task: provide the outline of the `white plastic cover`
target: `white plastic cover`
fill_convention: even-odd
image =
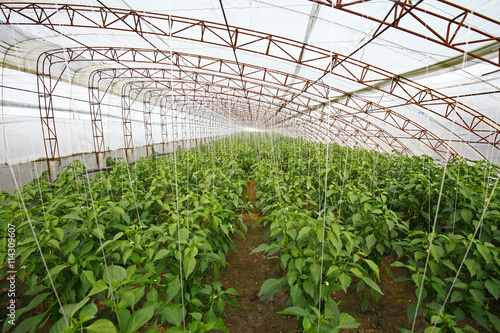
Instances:
[[[346,144],[388,151],[395,149],[410,154],[425,154],[444,159],[456,154],[473,159],[485,158],[500,165],[500,122],[499,97],[500,74],[498,41],[485,36],[500,36],[500,6],[492,1],[456,1],[432,0],[420,2],[414,7],[398,8],[400,14],[409,11],[392,25],[380,23],[395,21],[395,1],[334,1],[335,8],[328,1],[224,0],[222,9],[219,1],[210,0],[157,1],[90,1],[39,2],[38,10],[14,1],[2,1],[0,20],[0,47],[2,66],[1,96],[0,163],[19,163],[46,157],[43,141],[39,93],[44,91],[36,75],[50,70],[50,84],[55,85],[52,98],[60,157],[94,150],[89,97],[89,76],[99,70],[110,76],[99,83],[105,149],[114,150],[124,146],[121,92],[127,84],[138,86],[147,80],[139,69],[165,70],[163,78],[154,76],[155,85],[133,94],[131,120],[134,146],[146,145],[143,100],[146,91],[168,91],[178,110],[188,106],[193,120],[211,126],[211,114],[228,121],[226,128],[261,128],[317,140],[333,140]],[[39,55],[60,50],[59,56],[68,57],[71,51],[89,48],[103,54],[111,48],[121,52],[131,49],[139,49],[159,55],[155,64],[142,54],[124,57],[117,61],[89,58],[88,52],[76,61],[59,62],[49,67],[47,58]],[[154,142],[162,142],[160,110],[157,104],[153,109],[151,122]],[[127,77],[112,79],[108,71],[131,69]],[[175,110],[167,111],[167,122],[172,123]],[[103,15],[107,15],[107,27],[100,26]],[[170,23],[176,32],[173,36],[168,35]],[[192,130],[189,135],[193,138],[201,132]],[[49,13],[51,18],[39,20]]]

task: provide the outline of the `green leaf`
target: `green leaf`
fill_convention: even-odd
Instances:
[[[407,311],[408,321],[412,323],[415,317],[416,308],[417,304],[415,303],[416,304],[411,304],[407,309]],[[423,313],[423,309],[421,305],[420,305],[417,312],[417,317],[419,316]]]
[[[227,295],[228,294],[234,295],[237,296],[241,295],[237,292],[237,290],[233,288],[229,288],[225,291]]]
[[[475,289],[470,289],[469,291],[470,293],[473,297],[476,300],[481,304],[483,304],[484,300],[484,295],[482,291]]]
[[[321,267],[320,265],[315,263],[310,266],[311,274],[313,278],[317,285],[319,283],[321,276]]]
[[[377,265],[371,260],[365,258],[364,260],[372,270],[379,279],[379,269]]]
[[[357,213],[352,216],[352,221],[354,225],[358,222],[361,221],[361,214],[359,213]]]
[[[358,268],[354,267],[352,268],[351,268],[349,272],[353,274],[355,276],[359,278],[363,278],[364,275],[363,274]]]
[[[126,269],[120,266],[114,265],[112,265],[107,267],[108,268],[104,270],[103,277],[104,281],[113,283],[113,280],[115,280],[117,284],[121,283],[123,281],[127,278],[127,273]]]
[[[54,333],[67,332],[68,328],[68,324],[66,322],[64,317],[61,317],[52,327],[50,331],[50,333]]]
[[[309,332],[312,326],[311,320],[307,317],[304,317],[302,323],[302,325],[306,332]]]
[[[487,312],[487,315],[490,322],[493,326],[497,332],[500,332],[500,319],[496,316],[493,314],[489,312]]]
[[[50,239],[47,243],[53,246],[54,247],[59,249],[60,246],[58,241],[55,239]]]
[[[253,254],[259,252],[264,251],[268,248],[268,244],[262,244],[260,245],[256,248],[253,250],[252,250],[250,254]]]
[[[195,256],[196,256],[198,252],[198,248],[196,247],[192,247],[189,256],[187,263],[184,267],[185,275],[186,278],[193,272],[196,266],[196,260]]]
[[[474,259],[465,259],[464,262],[470,273],[472,277],[476,275],[481,268],[480,264]]]
[[[225,301],[221,298],[219,297],[217,301],[217,309],[221,315],[223,313],[225,306]]]
[[[86,328],[88,333],[115,333],[117,332],[116,328],[111,321],[110,321],[106,319],[99,319],[87,327]]]
[[[150,227],[147,231],[148,232],[159,233],[163,234],[164,232],[164,230],[158,226],[154,225]]]
[[[399,261],[396,261],[391,264],[390,265],[390,266],[397,267],[403,267],[407,266],[403,263]]]
[[[343,290],[347,293],[347,290],[350,285],[352,281],[352,278],[348,275],[344,273],[343,273],[339,275],[339,280],[341,284]]]
[[[462,301],[464,297],[462,296],[464,295],[463,292],[459,291],[453,291],[451,295],[450,300],[451,303],[458,302]]]
[[[314,298],[315,290],[315,288],[311,280],[309,279],[308,279],[304,281],[303,286],[304,291],[312,297]]]
[[[462,209],[461,211],[461,215],[465,222],[470,223],[472,221],[473,215],[472,211],[468,209]]]
[[[400,276],[395,278],[394,277],[393,282],[402,282],[411,280],[411,279],[405,276]]]
[[[121,238],[122,237],[124,233],[122,232],[120,232],[116,234],[113,238],[113,240],[117,240]]]
[[[125,302],[123,303],[127,305],[124,307],[129,307],[133,309],[136,302],[136,299],[134,293],[131,291],[126,291],[128,292],[124,292],[121,296],[121,302]]]
[[[183,314],[182,307],[178,306],[167,306],[163,308],[162,307],[161,313],[165,318],[168,322],[176,326],[181,326],[183,318]]]
[[[58,274],[64,269],[70,266],[67,264],[62,264],[54,267],[49,271],[52,278],[53,279],[55,279]]]
[[[290,296],[292,299],[293,304],[295,304],[299,303],[300,297],[302,296],[302,292],[299,283],[297,283],[291,287],[290,292]]]
[[[19,310],[23,313],[27,312],[35,308],[45,300],[48,296],[52,294],[53,293],[42,293],[44,294],[39,294],[37,295],[32,299],[27,307],[26,307]],[[17,313],[16,315],[21,317],[21,313]]]
[[[153,261],[157,261],[162,259],[166,257],[167,257],[170,252],[169,250],[165,249],[161,249],[161,250],[157,252],[155,256]]]
[[[308,314],[304,309],[299,307],[294,306],[292,307],[287,308],[284,310],[276,313],[290,315],[295,315],[301,317],[307,317],[308,315]]]
[[[92,285],[92,286],[96,284],[96,281],[94,276],[94,272],[90,270],[82,270],[82,274],[85,279],[86,279],[88,284]]]
[[[378,215],[383,214],[383,211],[380,209],[376,209],[372,211],[372,214]]]
[[[36,332],[35,331],[40,324],[42,320],[43,320],[47,313],[47,312],[41,314],[26,318],[20,324],[16,324],[15,331],[14,329],[13,333]],[[65,329],[67,326],[65,323],[64,325]]]
[[[289,258],[290,260],[290,255],[287,253],[286,253],[282,255],[280,259],[282,264],[282,267],[286,268]]]
[[[87,297],[78,303],[72,304],[68,304],[63,306],[62,309],[59,310],[60,313],[65,315],[68,320],[69,321],[79,309],[89,301],[89,298]]]
[[[117,313],[118,320],[120,327],[123,332],[128,332],[127,328],[127,324],[130,317],[130,312],[128,309],[124,308],[117,308],[116,315]]]
[[[179,276],[177,276],[168,284],[167,293],[167,302],[169,302],[180,292],[181,286],[180,280]]]
[[[261,301],[271,297],[279,291],[283,286],[287,284],[286,278],[276,279],[271,278],[267,280],[263,283],[259,292],[260,300]]]
[[[103,279],[99,279],[101,280],[98,280],[92,289],[87,296],[88,297],[89,297],[103,291],[108,289],[109,288],[107,284],[105,283]]]
[[[303,268],[305,264],[305,260],[302,258],[298,258],[294,261],[295,263],[295,268],[301,273]]]
[[[79,315],[79,321],[83,323],[94,318],[98,310],[97,306],[93,303],[91,303],[89,304],[84,306],[80,312]]]
[[[337,328],[340,329],[347,329],[356,328],[360,325],[355,319],[355,318],[350,315],[346,313],[341,313],[340,316],[338,326]]]
[[[477,248],[487,263],[491,263],[492,262],[492,258],[490,250],[485,246],[483,244],[477,243]]]
[[[369,250],[370,249],[371,249],[376,242],[376,238],[375,235],[371,234],[370,235],[366,237],[366,244]]]
[[[327,277],[330,277],[337,276],[339,271],[340,271],[339,267],[335,266],[336,265],[331,265],[326,274]]]
[[[493,295],[497,301],[500,295],[500,281],[492,277],[490,277],[485,283],[485,285],[486,289],[491,293],[489,294]]]
[[[129,319],[127,324],[128,332],[131,333],[135,332],[140,328],[146,324],[153,316],[154,314],[155,306],[150,306],[145,308],[144,308],[134,312]]]
[[[20,263],[21,265],[24,264],[24,263],[29,256],[29,255],[35,251],[36,251],[36,247],[32,247],[22,252],[20,259]]]
[[[297,237],[297,241],[298,241],[302,238],[304,237],[310,232],[311,228],[309,227],[306,227],[302,228],[299,232],[299,233]]]
[[[75,214],[68,214],[61,217],[63,219],[78,220],[83,222],[84,220],[79,216]]]
[[[431,254],[433,257],[435,261],[439,261],[439,257],[440,259],[445,253],[444,249],[441,246],[437,245],[432,245],[430,250]]]
[[[363,275],[362,279],[364,282],[374,290],[381,294],[381,295],[385,295],[384,294],[380,288],[371,278],[364,276]]]
[[[61,228],[54,228],[53,230],[55,234],[61,243],[62,241],[63,243],[64,237],[64,230]]]

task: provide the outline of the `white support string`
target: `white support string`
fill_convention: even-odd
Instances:
[[[56,297],[56,299],[61,310],[64,319],[66,323],[67,327],[70,327],[70,323],[64,311],[62,312],[63,306],[52,278],[47,264],[40,245],[34,228],[23,198],[22,193],[18,190],[18,197],[21,203],[29,224],[39,252],[50,282],[52,288]],[[12,167],[9,163],[9,168],[16,188],[19,189],[19,187]]]
[[[423,289],[425,281],[428,265],[431,253],[431,250],[435,234],[436,234],[436,227],[438,216],[442,195],[442,192],[444,185],[446,174],[448,163],[446,162],[444,167],[443,174],[441,182],[440,191],[437,204],[434,220],[432,228],[431,236],[427,253],[426,263],[425,264],[423,274],[422,281],[419,288],[420,288],[415,312],[413,320],[411,332],[414,332],[416,321],[418,314],[418,309],[420,305],[422,298]],[[448,152],[448,158],[449,156],[449,150]]]
[[[497,187],[500,177],[497,177],[495,184],[483,210],[480,220],[471,239],[463,258],[463,259],[458,269],[451,286],[439,312],[438,317],[439,318],[443,312],[447,302],[457,281],[464,264],[472,245],[475,241],[475,238],[478,232],[482,228],[484,217],[493,196]],[[431,332],[432,333],[437,324],[439,320],[436,321]]]
[[[51,275],[37,236],[28,211],[25,202],[12,166],[9,162],[10,159],[6,144],[5,129],[5,121],[2,121],[3,132],[4,138],[3,142],[6,161],[10,171],[19,200],[22,210],[26,214],[26,218],[28,222],[39,252],[45,269],[58,304],[61,311],[67,327],[71,326],[70,325],[70,321],[67,317],[64,311],[62,311],[63,307],[59,296]],[[14,46],[14,52],[17,54],[16,59],[17,63],[18,71],[21,72],[21,67],[19,61],[20,58],[17,50]],[[11,26],[11,30],[14,41],[15,39],[14,28],[15,27]],[[2,105],[2,120],[4,116],[3,107],[3,102]],[[2,66],[2,81],[4,76],[3,73],[4,68]],[[44,214],[44,218],[46,221],[45,209],[43,209]],[[2,101],[3,99],[3,88],[2,90]]]
[[[326,144],[326,153],[325,164],[326,172],[325,170],[324,192],[324,196],[323,219],[322,228],[321,251],[320,277],[319,294],[319,301],[318,310],[321,314],[322,298],[323,273],[324,263],[324,259],[325,237],[326,221],[327,211],[327,195],[328,185],[327,180],[328,182],[329,160],[329,148],[330,144],[328,141]],[[320,333],[320,317],[318,317],[318,321],[317,332]],[[328,131],[332,130],[331,129],[331,123],[330,127]]]
[[[178,131],[174,128],[177,117],[173,117],[172,120],[173,146],[174,168],[175,189],[175,193],[176,197],[175,203],[177,222],[178,245],[179,257],[179,273],[181,289],[181,298],[183,318],[183,329],[186,333],[186,314],[184,294],[184,290],[182,254],[181,236],[180,233],[181,229],[180,227],[179,204],[178,174],[177,173],[177,151]],[[170,59],[173,59],[172,28],[171,20],[172,20],[171,0],[169,0],[169,43]],[[171,60],[170,65],[170,84],[173,88],[173,63]],[[173,93],[174,92],[170,91],[172,100],[173,100]]]

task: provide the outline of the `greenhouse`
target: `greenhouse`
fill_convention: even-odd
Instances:
[[[100,0],[22,1],[0,0],[1,103],[0,136],[0,332],[33,332],[167,332],[283,333],[288,332],[500,332],[500,100],[500,0]]]

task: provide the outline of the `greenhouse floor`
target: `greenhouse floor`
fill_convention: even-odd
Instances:
[[[5,320],[1,332],[65,332],[65,313],[72,318],[70,329],[101,333],[181,333],[185,332],[276,333],[322,332],[420,332],[431,333],[440,302],[446,303],[443,294],[452,295],[454,311],[442,318],[454,318],[461,314],[460,320],[445,322],[439,332],[500,332],[499,252],[491,242],[499,241],[500,206],[495,203],[492,217],[483,225],[481,238],[469,233],[482,210],[471,204],[482,202],[491,183],[489,170],[481,164],[470,166],[461,161],[450,163],[448,171],[468,170],[461,192],[456,192],[457,178],[444,178],[444,171],[426,157],[409,159],[398,155],[389,160],[369,152],[283,139],[277,142],[250,137],[245,140],[230,139],[160,158],[142,158],[132,166],[119,162],[108,172],[87,178],[82,163],[78,161],[63,171],[55,183],[41,178],[21,189],[17,198],[4,192],[2,211],[7,231],[14,222],[19,245],[19,269],[15,286],[19,293],[19,327]],[[429,233],[430,223],[423,210],[441,192],[448,199],[441,215],[436,215],[433,233]],[[0,278],[3,310],[0,315],[6,316],[7,292],[12,282],[7,281],[8,262],[4,254],[3,274]],[[460,289],[452,294],[453,272],[462,267]],[[418,292],[425,275],[429,273],[430,285]],[[352,169],[340,169],[345,161],[353,161]],[[459,202],[459,193],[476,201]],[[43,277],[46,271],[57,284],[53,285]],[[32,217],[27,222],[19,209],[24,206],[27,215]],[[423,314],[414,319],[418,303]],[[475,258],[466,259],[472,246]],[[436,194],[431,201],[426,193]],[[496,184],[488,197],[495,194]],[[482,299],[484,307],[476,305]],[[327,163],[323,169],[323,155]]]
[[[265,234],[268,228],[260,224],[253,228],[260,216],[258,210],[254,208],[251,215],[245,212],[243,221],[247,226],[246,240],[236,235],[234,241],[238,252],[228,254],[227,259],[229,266],[222,271],[221,282],[225,288],[236,288],[241,294],[235,298],[240,310],[230,307],[226,307],[226,323],[230,333],[241,333],[264,332],[275,333],[296,332],[298,323],[296,317],[277,314],[276,312],[284,310],[289,296],[282,289],[272,298],[259,302],[259,290],[264,281],[271,278],[278,278],[286,276],[286,272],[278,272],[276,259],[266,259],[266,255],[262,252],[251,254],[253,250],[265,241]],[[399,332],[398,327],[412,328],[406,312],[407,303],[416,302],[415,287],[411,281],[404,281],[396,284],[392,280],[399,276],[412,277],[406,268],[389,267],[398,257],[394,254],[383,259],[380,268],[380,285],[385,295],[374,306],[365,311],[361,310],[361,304],[356,289],[356,284],[352,283],[347,293],[340,291],[330,293],[333,299],[340,303],[339,308],[344,312],[352,314],[361,325],[358,329],[341,330],[340,331],[366,333]],[[255,192],[256,182],[251,178],[246,189],[246,198],[256,203]],[[424,318],[425,314],[416,320],[415,331],[423,331],[428,325]],[[462,325],[470,325],[482,332],[481,327],[477,327],[473,320],[465,319]]]
[[[237,248],[237,253],[229,253],[227,259],[229,266],[222,271],[221,281],[225,288],[235,288],[241,293],[235,299],[239,306],[239,310],[230,307],[226,308],[226,321],[229,332],[247,333],[256,332],[295,332],[298,324],[296,317],[280,315],[275,312],[284,310],[289,296],[282,289],[270,299],[259,302],[258,294],[261,286],[265,280],[272,278],[279,278],[287,274],[277,271],[278,264],[275,259],[268,260],[263,252],[251,254],[252,250],[259,246],[263,242],[267,228],[260,224],[253,228],[259,217],[259,211],[254,208],[251,215],[246,213],[243,221],[248,227],[245,240],[236,235],[234,241]],[[347,293],[340,291],[331,294],[336,301],[340,301],[340,307],[343,312],[351,313],[361,325],[358,329],[347,331],[352,332],[398,332],[397,327],[410,327],[405,309],[408,307],[405,303],[416,300],[414,285],[410,281],[399,283],[393,283],[386,270],[396,258],[394,256],[383,259],[381,270],[381,287],[385,294],[375,307],[362,312],[356,290],[356,285],[352,284]],[[255,193],[256,181],[250,180],[246,189],[246,197],[256,204]],[[411,275],[403,268],[390,267],[393,277]],[[416,326],[416,330],[424,330],[427,324],[423,318],[418,318]]]
[[[235,300],[239,306],[239,311],[231,307],[226,307],[226,325],[230,332],[248,333],[253,332],[294,332],[297,328],[298,322],[295,316],[283,316],[275,312],[285,310],[288,297],[284,290],[280,290],[274,297],[260,302],[258,295],[261,285],[269,278],[279,278],[285,274],[279,274],[276,270],[277,264],[276,259],[267,260],[265,253],[261,252],[251,254],[252,250],[264,242],[263,238],[267,228],[261,225],[256,228],[252,228],[259,218],[258,211],[254,208],[252,215],[245,213],[243,222],[249,227],[244,239],[236,235],[234,241],[238,252],[228,254],[227,259],[229,266],[222,271],[221,282],[225,288],[236,288],[240,294]],[[250,180],[246,189],[246,197],[255,203],[255,181]]]

